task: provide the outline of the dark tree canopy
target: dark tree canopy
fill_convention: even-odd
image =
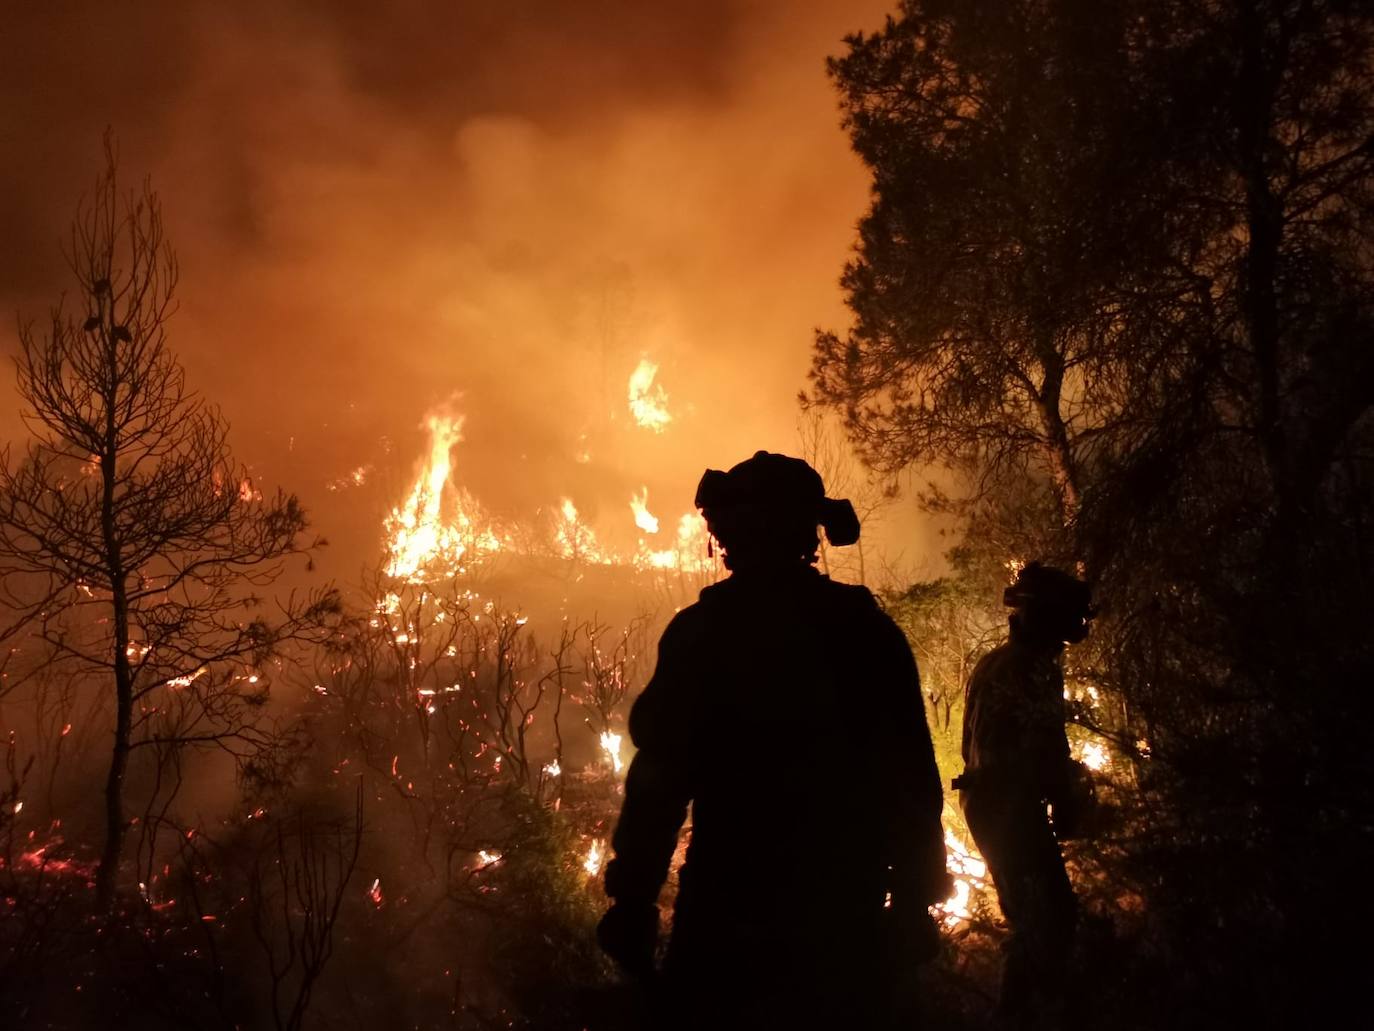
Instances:
[[[1176,412],[1205,404],[1221,428],[1256,436],[1277,495],[1300,506],[1371,395],[1369,271],[1371,133],[1374,129],[1369,20],[1358,5],[1343,2],[1226,4],[1053,2],[989,4],[939,0],[909,4],[878,33],[850,37],[848,53],[830,63],[854,147],[873,172],[873,201],[842,283],[856,320],[850,332],[817,335],[813,397],[841,409],[869,461],[888,469],[931,462],[1037,470],[1049,475],[1066,521],[1072,521],[1085,490]]]
[[[1324,991],[1337,964],[1314,960],[1300,945],[1335,933],[1324,893],[1374,858],[1367,735],[1374,657],[1367,625],[1374,481],[1374,11],[1347,0],[1228,0],[1224,2],[911,0],[875,34],[853,36],[830,67],[853,146],[872,172],[872,200],[842,282],[854,320],[849,331],[817,334],[810,400],[838,409],[867,461],[886,470],[944,464],[965,492],[946,507],[962,517],[952,583],[932,584],[941,600],[996,581],[1006,562],[1040,556],[1083,563],[1104,611],[1072,674],[1110,698],[1111,722],[1091,728],[1131,761],[1137,794],[1113,875],[1134,878],[1196,986],[1194,1017],[1240,1023],[1239,1011],[1208,1010],[1207,991],[1262,967],[1276,974],[1245,1002],[1257,1015]],[[898,602],[920,615],[918,590]]]

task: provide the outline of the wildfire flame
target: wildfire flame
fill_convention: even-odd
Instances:
[[[414,583],[464,572],[464,561],[501,550],[503,544],[492,529],[481,520],[475,503],[465,490],[449,487],[452,465],[452,450],[462,439],[463,417],[433,414],[427,421],[431,437],[428,458],[407,499],[390,513],[385,523],[388,557],[386,574]],[[449,498],[449,512],[445,512],[445,496]]]
[[[710,572],[714,562],[708,555],[709,536],[704,519],[697,512],[688,512],[681,517],[678,524],[675,546],[665,549],[652,549],[642,542],[635,560],[637,567],[699,573]]]
[[[619,774],[623,765],[620,753],[620,749],[622,741],[622,736],[608,730],[600,733],[600,745],[611,763],[614,773]]]
[[[947,868],[954,880],[954,891],[948,899],[934,907],[939,912],[946,927],[952,928],[972,917],[972,898],[975,890],[981,891],[986,888],[987,868],[985,861],[974,851],[946,828],[945,841],[947,849]]]
[[[1078,754],[1074,757],[1090,769],[1094,771],[1101,771],[1110,766],[1110,757],[1106,749],[1100,742],[1089,741],[1084,743],[1076,750]]]
[[[559,513],[555,520],[555,541],[560,557],[569,560],[605,564],[615,561],[603,552],[592,529],[582,520],[574,503],[570,498],[564,497],[560,503]]]
[[[648,534],[656,534],[659,529],[659,520],[648,511],[647,504],[648,487],[644,486],[638,494],[631,496],[630,506],[633,513],[636,526]]]
[[[665,572],[712,578],[718,570],[709,550],[709,535],[700,513],[688,512],[679,519],[675,541],[654,548],[641,536],[633,552],[606,547],[570,497],[563,497],[551,513],[552,533],[533,534],[520,524],[496,524],[469,492],[453,483],[453,449],[462,441],[463,417],[441,412],[430,415],[426,421],[430,434],[429,451],[405,500],[392,509],[384,521],[385,574],[400,581],[420,585],[461,576],[479,562],[498,553],[509,555],[526,554],[518,541],[542,540],[537,553],[580,563],[607,566],[627,566],[645,574]],[[647,485],[633,494],[629,503],[638,529],[646,536],[659,533],[662,523],[647,507]],[[399,595],[391,590],[378,605],[374,627],[399,610]],[[412,640],[409,628],[392,626],[398,644]]]
[[[628,385],[628,402],[630,411],[638,426],[661,434],[673,419],[667,407],[668,398],[661,385],[656,385],[654,381],[658,371],[658,365],[644,357],[631,374]]]
[[[592,841],[589,851],[583,863],[583,867],[590,876],[596,876],[600,870],[604,859],[603,840],[597,839]]]

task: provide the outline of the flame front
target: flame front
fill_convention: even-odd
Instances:
[[[658,365],[644,357],[631,374],[628,385],[628,403],[631,414],[639,426],[661,434],[673,419],[667,407],[668,399],[663,387],[654,383],[658,370]]]

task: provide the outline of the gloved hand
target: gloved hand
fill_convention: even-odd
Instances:
[[[628,973],[637,977],[648,977],[654,973],[654,959],[658,934],[659,912],[654,904],[613,903],[598,925],[596,938],[602,950],[614,960]]]

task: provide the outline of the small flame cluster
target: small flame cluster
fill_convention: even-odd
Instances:
[[[601,747],[612,767],[613,773],[618,774],[622,771],[623,764],[620,753],[622,739],[621,735],[608,730],[601,732],[599,739]]]
[[[987,888],[987,865],[975,849],[963,842],[946,827],[945,840],[947,855],[947,868],[954,881],[954,890],[948,899],[933,908],[940,914],[941,923],[950,930],[973,917],[972,906],[974,894]]]
[[[646,357],[642,359],[631,375],[628,384],[628,403],[631,414],[638,426],[656,433],[663,433],[672,420],[672,416],[667,407],[668,399],[663,387],[655,382],[660,367]]]

